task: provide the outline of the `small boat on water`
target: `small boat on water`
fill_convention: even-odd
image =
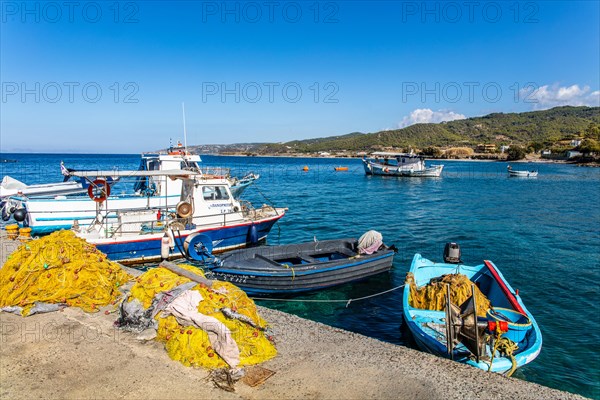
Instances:
[[[255,174],[251,172],[240,178],[234,177],[229,179],[231,186],[231,190],[232,194],[235,198],[239,198],[246,188],[252,184],[261,177],[259,174]]]
[[[333,170],[338,171],[347,171],[349,170],[347,166],[337,166],[333,168],[335,169]]]
[[[208,271],[208,276],[234,283],[249,294],[258,295],[284,295],[317,290],[365,279],[391,269],[396,248],[383,245],[380,233],[369,231],[358,240],[349,238],[276,246],[264,246],[233,251],[220,257],[220,261]]]
[[[20,194],[27,196],[47,196],[64,195],[84,192],[87,188],[84,188],[81,182],[72,181],[29,185],[7,175],[5,175],[0,183],[0,198],[4,198],[15,195]]]
[[[460,248],[453,242],[446,245],[444,263],[436,263],[424,258],[419,253],[414,256],[404,289],[403,306],[404,319],[416,342],[422,350],[488,371],[510,374],[520,367],[534,360],[541,351],[542,337],[538,325],[518,294],[508,283],[494,264],[486,260],[482,265],[466,266],[460,260]]]
[[[423,156],[405,153],[377,152],[373,152],[371,158],[363,158],[363,164],[366,175],[398,176],[399,177],[438,177],[441,175],[444,165],[433,165],[427,167]]]
[[[537,177],[538,175],[538,171],[536,170],[526,171],[528,170],[515,170],[511,168],[513,167],[509,165],[507,169],[509,174],[509,177]]]

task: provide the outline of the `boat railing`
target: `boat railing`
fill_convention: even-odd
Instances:
[[[122,210],[117,211],[111,210],[105,212],[97,213],[95,217],[90,224],[85,227],[85,231],[89,233],[93,231],[102,232],[106,238],[112,238],[123,235],[149,234],[163,232],[167,229],[178,231],[210,227],[225,226],[242,220],[257,215],[253,207],[248,210],[248,216],[243,212],[233,210],[228,212],[220,213],[206,214],[198,216],[185,218],[167,216],[165,219],[162,215],[174,215],[175,211],[162,208],[132,209],[126,211]],[[120,217],[127,215],[127,211],[132,212],[141,212],[146,211],[153,217],[143,219],[128,221],[123,221]],[[157,216],[160,209],[162,214],[160,220]]]

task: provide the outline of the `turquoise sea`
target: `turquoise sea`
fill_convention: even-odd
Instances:
[[[539,169],[539,178],[507,178],[506,163],[438,161],[446,165],[441,179],[414,179],[366,177],[358,159],[313,159],[262,157],[234,157],[202,156],[206,165],[231,167],[233,174],[242,175],[251,170],[262,175],[258,183],[246,191],[243,197],[258,205],[268,202],[289,208],[289,212],[272,231],[268,243],[277,244],[360,235],[370,229],[381,231],[387,244],[395,244],[399,250],[391,272],[366,281],[308,295],[305,299],[352,299],[384,291],[401,285],[415,252],[433,260],[441,260],[444,244],[449,241],[460,242],[465,263],[478,264],[487,259],[493,260],[514,288],[518,288],[525,303],[540,325],[544,343],[539,358],[514,374],[518,378],[600,399],[600,169],[556,164],[514,164],[515,169]],[[414,346],[402,322],[402,290],[397,290],[384,295],[350,304],[260,301],[261,304],[399,345]],[[136,169],[140,155],[0,154],[0,158],[19,160],[15,163],[0,163],[0,176],[9,175],[29,184],[62,180],[59,169],[60,159],[70,168]],[[348,172],[333,172],[336,165],[349,166]],[[301,171],[304,166],[310,167],[308,172]]]

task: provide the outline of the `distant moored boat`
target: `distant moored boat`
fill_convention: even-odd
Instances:
[[[441,175],[444,165],[433,165],[427,168],[423,156],[413,154],[403,153],[377,152],[371,154],[375,158],[366,158],[362,160],[366,175],[398,176],[401,177],[438,177]]]
[[[538,171],[536,170],[526,171],[528,170],[514,170],[513,171],[512,166],[508,166],[507,171],[508,169],[509,177],[537,177],[538,175]]]

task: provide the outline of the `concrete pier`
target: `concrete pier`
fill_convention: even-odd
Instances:
[[[279,355],[262,366],[277,372],[260,386],[252,388],[239,381],[233,393],[217,389],[206,379],[209,371],[185,367],[170,359],[160,343],[153,341],[139,342],[133,334],[113,329],[116,313],[105,315],[106,308],[95,314],[87,314],[73,307],[58,312],[24,318],[0,312],[1,353],[0,360],[0,399],[146,399],[391,399],[576,399],[582,397],[531,383],[486,372],[404,347],[390,344],[280,312],[260,307],[260,314],[273,325]]]
[[[22,243],[17,239],[13,240],[8,238],[7,233],[3,228],[0,228],[0,267],[5,263],[9,255],[13,253]]]

